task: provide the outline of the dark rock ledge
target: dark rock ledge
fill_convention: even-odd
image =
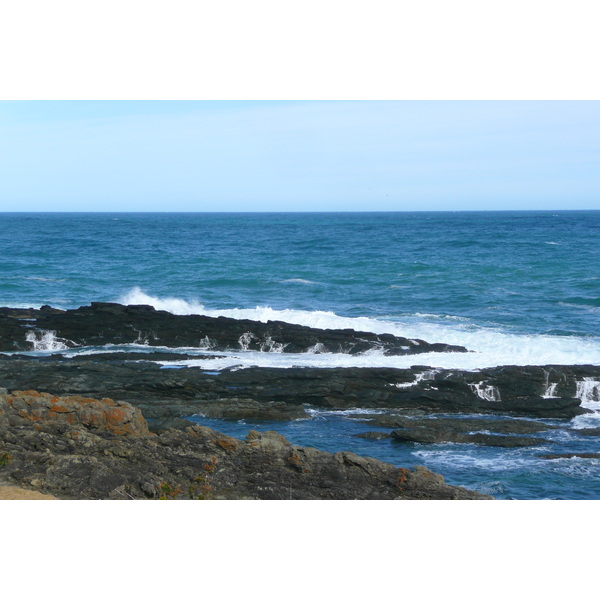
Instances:
[[[50,332],[68,346],[142,343],[150,346],[191,347],[217,351],[236,350],[274,351],[287,353],[326,352],[357,354],[376,349],[381,350],[386,355],[408,355],[432,352],[467,352],[467,348],[440,343],[428,343],[422,340],[368,332],[357,332],[351,329],[319,329],[277,321],[262,322],[221,317],[217,318],[199,315],[176,315],[144,305],[126,306],[115,303],[94,302],[90,305],[71,310],[63,311],[46,306],[39,309],[0,308],[0,351],[20,351],[33,349],[35,339],[40,340]]]
[[[329,453],[294,445],[275,432],[250,432],[245,440],[238,440],[205,427],[193,426],[184,430],[170,429],[151,434],[140,410],[126,403],[78,397],[59,397],[33,391],[16,391],[11,394],[0,394],[0,485],[17,486],[67,499],[144,499],[153,498],[176,499],[488,499],[492,497],[445,484],[443,477],[423,467],[405,469],[347,452]]]
[[[106,396],[131,403],[140,408],[146,418],[166,418],[200,414],[213,417],[238,419],[254,417],[270,420],[288,420],[306,417],[305,405],[331,410],[357,408],[419,411],[423,414],[492,414],[522,417],[567,419],[590,411],[581,407],[581,400],[576,397],[579,384],[585,377],[600,381],[600,366],[499,367],[475,371],[435,370],[424,367],[405,369],[377,368],[252,368],[217,372],[205,371],[199,368],[164,369],[152,362],[139,362],[121,357],[117,360],[85,356],[75,359],[66,359],[59,356],[41,358],[0,355],[0,386],[10,389],[37,389],[56,394],[79,394],[95,397]],[[551,387],[554,391],[552,395],[546,393]]]

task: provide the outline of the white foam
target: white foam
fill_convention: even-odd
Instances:
[[[343,410],[330,410],[314,408],[305,408],[306,411],[311,417],[328,416],[362,415],[376,415],[383,414],[387,411],[380,409],[375,409],[355,408]]]
[[[64,341],[57,337],[55,331],[47,331],[42,330],[38,331],[31,331],[26,333],[26,341],[33,343],[33,351],[55,351],[64,350],[68,348]]]
[[[23,279],[28,280],[32,280],[50,282],[63,282],[67,280],[65,279],[57,279],[53,278],[37,277],[32,276],[30,277],[23,277]]]
[[[544,395],[542,397],[545,399],[559,398],[560,397],[556,395],[556,389],[558,385],[558,383],[553,383],[547,385]]]
[[[177,315],[200,314],[204,314],[204,306],[200,303],[193,301],[189,302],[179,298],[171,297],[161,298],[150,296],[144,293],[139,287],[135,287],[127,293],[122,296],[118,301],[123,304],[128,305],[143,304],[150,305],[159,310],[164,310]]]
[[[577,381],[576,393],[575,397],[581,399],[581,406],[595,411],[596,412],[600,412],[600,382],[591,377],[584,377],[582,381]]]
[[[442,473],[444,468],[451,470],[462,469],[475,471],[480,470],[487,472],[511,471],[525,468],[530,469],[534,460],[541,465],[547,466],[544,460],[531,456],[531,450],[539,450],[540,446],[532,447],[525,449],[505,449],[501,457],[495,456],[488,456],[479,449],[456,449],[454,444],[445,444],[444,449],[417,450],[412,453],[423,461],[429,467]]]
[[[400,389],[413,387],[418,385],[420,381],[433,380],[435,377],[436,370],[429,370],[424,372],[416,374],[415,378],[412,382],[398,383],[389,385]]]
[[[407,315],[387,320],[364,317],[343,317],[329,311],[309,311],[289,309],[277,310],[267,306],[216,310],[207,308],[198,301],[190,301],[174,298],[159,298],[148,295],[138,288],[135,288],[118,300],[125,304],[146,304],[177,314],[201,314],[214,317],[223,316],[238,319],[256,320],[264,323],[268,321],[280,321],[322,329],[351,329],[379,334],[388,333],[398,336],[463,346],[474,352],[468,353],[431,353],[400,357],[386,357],[381,353],[374,353],[369,356],[326,355],[312,354],[312,360],[323,362],[335,361],[332,366],[385,366],[405,368],[415,365],[426,365],[436,368],[453,368],[469,370],[505,365],[588,364],[600,365],[600,339],[532,334],[516,334],[494,328],[476,326],[462,318],[453,319],[448,316],[430,321],[431,317]]]
[[[559,383],[550,383],[549,379],[551,374],[547,371],[545,371],[545,391],[542,397],[546,399],[558,398],[559,396],[556,395],[556,390]]]
[[[473,384],[468,384],[472,391],[473,391],[482,399],[491,402],[501,402],[501,397],[498,388],[492,385],[487,385],[482,382],[480,382]]]
[[[308,285],[318,285],[318,282],[317,282],[310,280],[299,278],[293,278],[291,279],[287,279],[282,281],[282,283],[292,283]]]

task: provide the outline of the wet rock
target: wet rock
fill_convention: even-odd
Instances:
[[[145,305],[125,306],[114,303],[94,302],[74,310],[27,312],[28,318],[33,319],[26,329],[17,309],[0,309],[0,337],[3,341],[0,350],[30,350],[34,345],[25,339],[28,332],[35,331],[41,335],[50,331],[69,346],[90,346],[141,343],[151,346],[194,347],[217,350],[250,350],[291,353],[308,352],[340,352],[356,354],[375,349],[380,350],[386,355],[406,355],[430,352],[468,352],[464,347],[439,343],[430,344],[424,341],[368,332],[358,332],[353,330],[319,329],[276,321],[263,322],[197,315],[176,315]]]
[[[385,439],[391,439],[392,437],[391,433],[376,431],[369,431],[364,433],[356,434],[354,437],[366,439],[378,440]]]
[[[567,458],[573,458],[596,459],[600,459],[600,453],[564,453],[560,454],[550,454],[540,455],[540,458],[551,460]]]
[[[398,442],[412,442],[430,444],[449,443],[447,442],[483,445],[487,446],[508,448],[513,447],[525,447],[553,443],[544,439],[531,437],[502,435],[495,435],[484,433],[468,434],[455,432],[443,429],[439,429],[420,427],[409,429],[399,429],[392,431],[391,435],[394,440]]]
[[[494,433],[515,434],[523,434],[536,433],[558,428],[559,427],[540,422],[520,419],[451,418],[450,417],[410,418],[400,415],[386,414],[368,416],[358,415],[354,417],[380,427],[399,428],[429,428],[436,431],[459,433],[468,433],[482,431],[489,431]]]
[[[587,428],[571,430],[581,435],[588,436],[600,436],[600,427],[595,427],[597,428]]]

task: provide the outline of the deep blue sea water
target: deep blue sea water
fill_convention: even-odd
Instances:
[[[349,327],[463,345],[476,352],[469,354],[418,356],[418,363],[437,367],[476,368],[505,364],[600,364],[600,211],[509,212],[245,214],[185,213],[112,214],[0,213],[0,306],[54,306],[68,309],[100,300],[150,304],[179,314],[198,313],[257,319],[278,319],[319,327]],[[228,434],[243,435],[250,428],[275,428],[296,442],[329,450],[349,449],[403,466],[421,463],[445,475],[448,481],[509,498],[600,498],[600,461],[579,459],[543,461],[536,456],[549,448],[509,450],[449,445],[432,447],[375,442],[351,437],[366,426],[342,416],[318,413],[313,419],[286,424],[209,423]],[[404,357],[329,355],[286,355],[274,353],[237,353],[200,363],[211,370],[233,365],[408,366],[416,359]],[[599,440],[564,433],[560,451],[599,452]],[[599,423],[592,416],[573,425]]]

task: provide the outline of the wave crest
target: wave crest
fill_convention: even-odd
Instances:
[[[338,315],[330,311],[312,311],[289,309],[275,309],[268,306],[213,310],[208,309],[198,301],[188,301],[176,298],[159,298],[148,295],[139,288],[135,288],[118,300],[124,304],[146,304],[177,314],[199,314],[215,317],[223,316],[238,319],[245,319],[263,322],[279,321],[321,329],[350,329],[381,334],[387,333],[412,339],[423,339],[430,343],[438,342],[463,346],[474,352],[464,354],[438,353],[405,357],[372,357],[374,365],[391,366],[406,368],[412,364],[426,364],[431,367],[476,369],[504,365],[583,364],[600,364],[600,339],[536,334],[519,334],[503,331],[499,328],[481,327],[464,318],[453,319],[451,315],[434,319],[429,315],[418,313],[386,320],[369,317],[347,317]],[[343,358],[344,363],[351,359]]]
[[[149,295],[144,292],[139,287],[135,287],[120,297],[117,301],[122,304],[127,305],[150,305],[159,310],[164,310],[176,315],[205,314],[205,308],[201,303],[194,301],[187,301],[179,298],[171,297],[161,298]]]

